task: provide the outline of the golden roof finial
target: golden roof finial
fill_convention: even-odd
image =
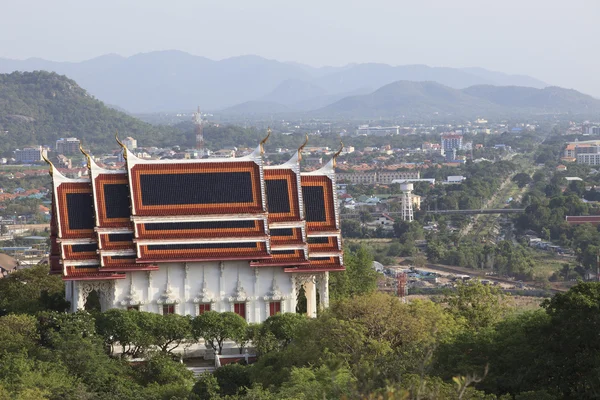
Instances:
[[[267,134],[267,135],[260,143],[261,154],[264,154],[264,144],[266,143],[270,136],[272,132],[270,127],[268,127]]]
[[[303,149],[304,149],[308,142],[309,137],[307,133],[306,135],[306,138],[304,143],[299,147],[297,151],[298,153],[298,160],[300,160],[302,159],[302,155],[301,154]]]
[[[82,154],[86,157],[87,165],[88,169],[91,169],[91,157],[83,148],[81,142],[79,144],[79,148]]]
[[[118,130],[116,130],[115,137],[115,138],[117,142],[123,149],[123,155],[124,159],[127,159],[127,147],[122,143],[118,137]]]
[[[335,168],[336,164],[336,159],[341,153],[344,147],[344,145],[342,141],[340,141],[340,145],[341,145],[340,149],[333,155],[333,165]]]
[[[54,166],[50,160],[47,157],[44,153],[43,151],[41,155],[43,159],[50,167],[49,172],[50,177],[51,176],[53,176],[55,166],[54,168]]]

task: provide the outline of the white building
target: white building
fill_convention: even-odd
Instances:
[[[462,149],[463,143],[463,135],[461,134],[449,132],[450,133],[443,133],[441,136],[441,146],[445,152],[450,151],[454,149],[458,150]]]
[[[137,140],[132,137],[128,137],[124,139],[123,139],[122,143],[131,151],[135,150],[137,147]]]
[[[36,146],[34,147],[27,147],[20,150],[18,149],[14,151],[15,157],[15,161],[23,163],[31,163],[43,161],[43,157],[47,157],[47,150],[40,146]]]
[[[590,135],[600,135],[600,126],[594,126],[586,125],[582,127],[582,130],[583,134]]]
[[[89,176],[78,179],[67,178],[52,166],[54,214],[51,223],[51,273],[61,275],[66,284],[66,295],[71,304],[71,311],[84,308],[91,293],[95,291],[100,299],[102,311],[112,308],[134,309],[165,314],[175,313],[194,316],[210,310],[235,312],[250,322],[262,322],[271,315],[281,312],[295,312],[300,288],[305,291],[307,314],[312,317],[329,304],[329,274],[344,270],[338,204],[334,171],[336,154],[321,170],[300,173],[299,151],[285,165],[263,166],[262,145],[246,157],[211,159],[148,160],[137,157],[121,142],[127,166],[122,170],[110,170],[99,167],[88,155]]]
[[[365,135],[369,136],[370,135],[377,136],[396,135],[400,135],[400,126],[391,126],[383,127],[381,126],[371,127],[367,125],[363,125],[358,127],[357,132],[356,130],[357,135]]]
[[[76,138],[61,138],[56,141],[56,149],[57,153],[62,154],[75,154],[79,153],[80,144],[80,140]]]

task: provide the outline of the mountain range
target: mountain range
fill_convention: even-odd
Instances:
[[[384,86],[369,94],[346,97],[325,107],[310,113],[312,117],[376,118],[380,117],[397,118],[406,117],[410,118],[459,117],[473,118],[478,116],[497,117],[542,115],[547,114],[596,115],[600,114],[600,100],[571,89],[556,87],[547,87],[543,89],[515,86],[476,85],[463,89],[456,89],[434,82],[421,82],[399,81]]]
[[[330,106],[350,96],[369,95],[381,87],[397,81],[431,81],[455,89],[463,89],[474,85],[519,86],[534,88],[545,88],[547,84],[532,77],[521,75],[510,75],[478,68],[451,68],[416,65],[395,66],[374,63],[352,64],[341,67],[313,67],[296,63],[287,63],[251,55],[230,58],[217,61],[179,51],[158,51],[126,57],[110,54],[80,62],[57,62],[34,58],[19,60],[0,58],[0,73],[42,70],[63,74],[74,80],[91,94],[106,103],[136,113],[192,110],[199,104],[203,109],[215,111],[229,108],[227,112],[248,108],[256,110],[273,107],[272,112],[304,112]]]

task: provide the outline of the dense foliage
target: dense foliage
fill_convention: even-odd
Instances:
[[[118,130],[122,136],[133,136],[147,145],[155,145],[167,142],[178,142],[176,136],[181,134],[174,129],[158,128],[140,121],[124,113],[107,107],[101,102],[95,99],[73,81],[55,73],[37,71],[32,73],[16,72],[9,74],[0,74],[0,132],[3,136],[0,145],[0,151],[5,153],[24,146],[42,144],[53,146],[54,141],[62,137],[78,137],[94,149],[107,149],[114,148],[114,132]]]

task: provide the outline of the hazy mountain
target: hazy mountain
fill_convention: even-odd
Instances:
[[[459,90],[448,87],[435,82],[423,82],[399,81],[384,86],[369,94],[348,97],[314,112],[321,115],[376,117],[383,116],[397,117],[404,116],[431,115],[435,113],[451,114],[460,113],[468,110],[477,113],[482,113],[495,107],[490,101],[482,101]]]
[[[233,114],[241,116],[252,116],[261,115],[276,114],[290,111],[290,109],[284,105],[275,102],[263,101],[248,101],[219,111],[219,114]]]
[[[0,74],[0,152],[4,155],[19,147],[44,144],[52,147],[58,138],[74,136],[80,138],[85,146],[95,151],[117,149],[114,139],[114,134],[117,129],[122,137],[133,136],[146,145],[157,145],[176,142],[184,143],[189,136],[170,128],[152,126],[128,115],[108,107],[92,97],[74,81],[58,74],[38,71],[31,73],[22,73]]]
[[[475,67],[473,68],[461,68],[461,70],[491,82],[489,84],[497,86],[521,86],[537,88],[543,88],[549,85],[539,80],[526,75],[511,75],[499,72],[491,71],[481,68]]]
[[[326,106],[342,99],[349,96],[361,95],[370,93],[374,90],[371,88],[360,88],[353,91],[349,92],[334,94],[324,95],[311,98],[295,103],[289,106],[289,108],[298,112],[315,110]]]
[[[584,94],[572,89],[566,89],[558,87],[547,87],[543,89],[537,89],[525,87],[507,86],[502,87],[483,85],[479,85],[465,89],[464,92],[470,95],[490,101],[501,106],[516,108],[524,111],[531,110],[542,110],[546,112],[557,112],[586,113],[597,112],[600,108],[600,100]]]
[[[313,83],[296,79],[288,79],[279,84],[273,91],[260,99],[260,100],[265,101],[274,102],[286,105],[290,105],[327,95],[328,93],[325,89]]]
[[[498,87],[486,85],[479,85],[460,90],[451,88],[435,82],[421,82],[399,81],[384,86],[370,94],[348,97],[311,113],[318,116],[376,117],[384,116],[389,117],[430,117],[434,115],[444,116],[449,115],[467,117],[501,115],[505,116],[529,113],[539,114],[556,113],[588,114],[600,112],[600,100],[573,90],[554,87],[539,89],[513,86],[507,87]]]
[[[523,85],[535,87],[545,87],[544,83],[529,77],[508,75],[476,68],[463,69],[430,67],[422,65],[392,66],[384,64],[351,64],[341,67],[326,67],[316,68],[297,63],[281,62],[250,55],[216,61],[178,51],[158,51],[126,57],[110,54],[80,62],[57,62],[34,58],[23,60],[0,59],[0,72],[45,70],[67,75],[100,100],[135,113],[166,111],[191,110],[200,105],[203,109],[216,110],[254,100],[276,102],[294,108],[293,104],[299,104],[298,111],[321,107],[326,98],[337,100],[345,94],[366,88],[376,88],[398,80],[434,81],[457,89],[483,84],[500,85]]]

